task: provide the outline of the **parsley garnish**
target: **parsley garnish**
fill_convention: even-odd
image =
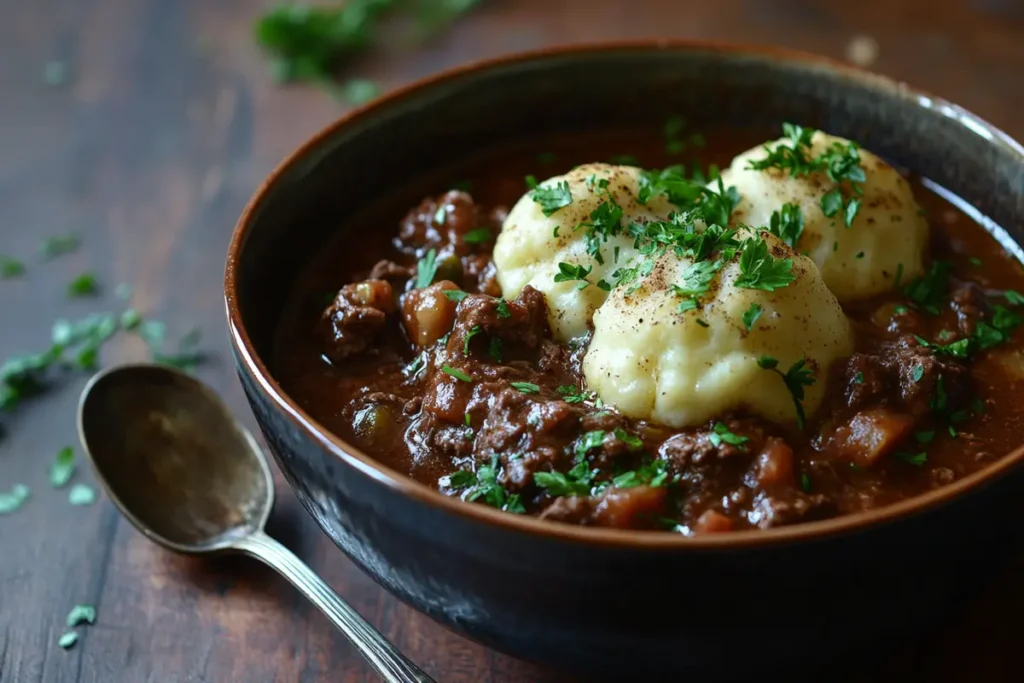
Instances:
[[[812,371],[806,367],[806,359],[802,358],[794,363],[785,374],[778,367],[778,360],[770,356],[762,356],[758,361],[758,365],[762,368],[777,373],[783,380],[793,399],[799,428],[804,429],[806,418],[802,402],[804,398],[804,387],[815,384],[815,378]]]
[[[417,272],[414,285],[415,289],[422,289],[431,285],[434,280],[437,271],[436,252],[434,249],[430,249],[424,257],[417,262]]]
[[[919,443],[924,444],[928,444],[933,440],[935,435],[935,431],[919,431],[914,434],[915,440]]]
[[[664,486],[668,477],[667,464],[664,460],[655,460],[644,464],[635,470],[619,474],[612,479],[612,485],[618,488],[629,488],[642,485],[657,487]]]
[[[534,483],[553,497],[572,496],[584,496],[590,493],[590,482],[586,477],[581,481],[571,479],[561,472],[555,471],[551,472],[534,472]]]
[[[752,303],[748,309],[742,314],[742,321],[747,332],[750,332],[762,313],[762,308],[760,304],[756,303]]]
[[[938,260],[933,262],[928,272],[909,283],[904,289],[906,296],[918,307],[933,315],[938,315],[941,311],[941,307],[945,302],[948,292],[949,283],[948,278],[951,265],[947,262]]]
[[[540,206],[542,211],[545,216],[550,216],[560,209],[570,205],[573,200],[569,185],[567,181],[562,181],[554,185],[548,187],[538,186],[531,191],[531,198]]]
[[[477,228],[466,233],[463,238],[466,243],[473,244],[480,244],[489,242],[493,239],[492,232],[487,228]]]
[[[72,648],[77,642],[79,638],[78,634],[73,631],[69,631],[62,634],[58,641],[59,647],[66,650]]]
[[[534,394],[539,393],[540,389],[539,385],[528,382],[511,382],[511,386],[522,393],[527,394]]]
[[[801,486],[802,490],[807,493],[811,492],[812,484],[810,476],[806,473],[802,473],[800,478]]]
[[[593,430],[583,434],[577,443],[574,450],[576,459],[578,461],[582,460],[586,455],[589,450],[601,447],[605,436],[605,431],[601,430]]]
[[[445,297],[454,302],[460,302],[468,296],[467,292],[460,290],[444,290],[443,293]]]
[[[30,496],[30,489],[26,486],[22,484],[16,484],[7,492],[0,492],[0,515],[12,513],[21,507]]]
[[[613,430],[614,437],[624,443],[632,450],[637,450],[643,448],[643,441],[639,437],[630,434],[623,429],[618,427]]]
[[[739,447],[745,451],[744,445],[749,441],[749,437],[738,435],[732,432],[727,425],[721,422],[716,422],[712,431],[708,436],[710,442],[717,447],[724,443]]]
[[[567,385],[562,385],[557,388],[557,392],[562,396],[564,401],[571,404],[576,403],[582,403],[588,400],[593,400],[594,393],[581,390],[575,386]]]
[[[920,381],[923,377],[924,373],[924,369],[922,365],[915,365],[912,371],[912,379],[915,383]]]
[[[706,293],[714,276],[724,266],[724,262],[720,259],[715,261],[699,261],[686,268],[681,275],[682,285],[672,285],[672,289],[678,296],[689,297],[696,296]]]
[[[7,279],[21,276],[27,271],[23,262],[8,256],[0,254],[0,279]]]
[[[508,307],[507,301],[503,299],[499,299],[497,304],[496,311],[497,316],[501,318],[511,318],[511,313]]]
[[[927,452],[914,453],[898,452],[893,455],[897,459],[912,465],[919,466],[926,464],[927,459]]]
[[[483,332],[481,326],[477,325],[469,330],[466,335],[464,339],[464,344],[463,351],[464,355],[468,356],[470,352],[469,347],[470,342],[473,337]]]
[[[69,483],[75,471],[75,455],[74,450],[70,445],[63,448],[58,452],[54,461],[50,466],[49,471],[49,477],[51,485],[55,488],[61,488]]]
[[[1024,306],[1024,296],[1017,292],[1012,290],[1007,290],[1003,295],[1006,299],[1011,305],[1020,306]]]
[[[791,247],[795,249],[804,230],[804,219],[799,204],[787,203],[782,206],[780,210],[773,213],[770,218],[768,229]]]
[[[642,204],[646,204],[650,198],[657,196],[664,196],[672,204],[681,208],[692,208],[704,194],[703,189],[704,183],[691,180],[685,176],[685,168],[681,166],[671,166],[660,170],[646,170],[641,172],[638,181],[638,192],[637,199]]]
[[[464,382],[472,382],[474,378],[462,371],[446,365],[441,368],[442,372]]]
[[[80,245],[80,241],[77,235],[73,234],[59,235],[45,238],[40,242],[39,249],[40,255],[46,259],[51,259],[55,257],[76,251]]]
[[[480,500],[490,506],[504,511],[519,514],[525,513],[525,509],[518,494],[510,494],[497,481],[499,470],[498,456],[494,454],[489,465],[481,465],[475,473],[465,470],[456,472],[448,476],[449,484],[453,489],[466,489],[462,495],[463,500],[470,502]]]
[[[71,281],[67,287],[67,293],[69,297],[79,297],[96,295],[99,289],[97,280],[94,274],[90,273],[82,273]]]
[[[72,486],[68,493],[68,500],[71,505],[78,506],[87,506],[93,504],[96,499],[95,491],[90,487],[84,484],[79,483]]]
[[[819,203],[825,216],[832,217],[842,210],[845,224],[850,228],[859,210],[860,200],[854,197],[845,198],[840,186],[844,182],[848,183],[854,195],[863,194],[862,185],[867,178],[861,163],[856,143],[833,142],[827,149],[816,156],[811,157],[810,146],[815,130],[784,122],[783,131],[788,141],[781,142],[773,148],[765,145],[766,157],[749,162],[748,169],[763,170],[774,168],[789,172],[791,176],[798,177],[817,172],[824,172],[837,187],[823,195]]]
[[[581,265],[561,262],[557,264],[560,272],[554,275],[554,283],[565,282],[578,281],[576,288],[580,290],[584,289],[591,284],[587,278],[594,266],[585,267]]]
[[[66,617],[66,627],[73,628],[82,624],[87,624],[91,625],[95,624],[96,618],[96,610],[94,606],[88,605],[75,605]]]
[[[734,281],[737,287],[771,291],[789,285],[797,278],[793,271],[793,262],[791,258],[777,259],[768,254],[768,245],[762,240],[757,238],[747,238],[740,247],[740,262],[741,275]]]
[[[502,359],[502,343],[500,338],[496,337],[491,337],[489,342],[488,355],[496,362],[500,363]]]

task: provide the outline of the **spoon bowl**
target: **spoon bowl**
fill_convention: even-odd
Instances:
[[[248,554],[271,566],[292,583],[341,630],[387,683],[432,683],[432,679],[414,665],[345,602],[299,558],[263,531],[274,502],[273,480],[267,460],[253,437],[231,414],[215,393],[192,376],[167,366],[142,364],[113,367],[95,376],[84,389],[79,405],[78,424],[82,445],[110,499],[143,535],[172,551],[191,554],[238,552]]]
[[[79,432],[84,448],[111,498],[135,527],[150,539],[174,551],[193,554],[232,549],[236,540],[262,530],[274,503],[272,473],[259,445],[210,389],[191,376],[168,367],[152,365],[126,365],[103,371],[92,379],[83,392],[78,415]]]

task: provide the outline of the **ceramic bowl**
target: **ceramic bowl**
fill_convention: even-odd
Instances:
[[[237,369],[249,401],[277,461],[304,506],[338,547],[393,594],[446,626],[505,653],[573,672],[631,680],[686,673],[739,674],[806,662],[872,641],[905,640],[981,579],[1007,546],[1022,481],[1014,475],[1024,450],[1009,454],[989,469],[915,499],[871,512],[786,528],[690,538],[663,532],[630,532],[553,524],[451,499],[384,466],[320,426],[279,387],[272,358],[275,328],[296,275],[328,237],[345,228],[345,218],[401,184],[482,147],[541,134],[616,126],[661,125],[669,114],[682,113],[697,126],[713,122],[746,124],[794,121],[847,137],[956,193],[1005,230],[990,228],[1013,251],[1024,233],[1024,150],[1001,132],[957,106],[884,78],[808,55],[769,49],[689,43],[649,43],[560,49],[505,58],[464,67],[395,92],[329,126],[298,149],[262,185],[240,219],[230,247],[226,275],[226,304]]]

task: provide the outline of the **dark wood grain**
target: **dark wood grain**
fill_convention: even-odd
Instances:
[[[173,338],[198,324],[215,359],[201,373],[253,426],[227,358],[221,295],[223,257],[236,216],[259,181],[295,145],[343,111],[340,105],[311,88],[274,86],[251,38],[251,22],[266,2],[256,0],[35,0],[4,3],[0,36],[0,252],[26,258],[30,271],[24,278],[0,282],[0,357],[45,346],[53,318],[122,308],[111,292],[119,281],[134,284],[131,306],[166,321]],[[21,481],[33,487],[33,499],[15,515],[0,517],[0,680],[4,683],[131,683],[375,681],[351,647],[283,581],[248,560],[208,562],[172,556],[144,541],[103,498],[92,507],[74,508],[47,484],[46,466],[60,446],[76,442],[73,407],[85,377],[73,377],[3,420],[9,433],[0,443],[0,489]],[[820,2],[809,0],[719,0],[715,2],[583,0],[490,0],[446,35],[418,50],[376,51],[352,69],[391,88],[467,60],[560,43],[618,38],[687,37],[781,44],[843,58],[851,39],[867,35],[880,47],[873,68],[959,102],[1019,137],[1024,136],[1024,5],[1014,0],[872,0]],[[870,653],[837,664],[828,679],[1020,680],[1024,555],[932,635],[909,634],[893,653]],[[303,514],[281,480],[273,530],[423,668],[444,682],[546,683],[564,679],[490,652],[442,629],[385,594],[338,552]],[[74,603],[96,603],[100,617],[71,652],[56,647],[65,616]],[[39,238],[70,230],[84,236],[80,251],[47,264],[35,257]],[[68,302],[63,293],[67,281],[86,269],[100,274],[106,290],[100,299]],[[127,335],[105,349],[105,362],[145,358],[143,343]],[[59,88],[45,84],[41,71],[51,59],[68,63],[72,78]],[[92,483],[91,472],[81,471],[77,479]]]

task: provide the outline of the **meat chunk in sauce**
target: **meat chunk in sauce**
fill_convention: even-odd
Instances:
[[[392,287],[386,280],[371,280],[344,286],[323,314],[321,323],[325,352],[331,360],[338,362],[367,350],[387,322],[388,316],[395,311]]]

